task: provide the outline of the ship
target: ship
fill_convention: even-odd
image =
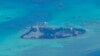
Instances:
[[[25,33],[21,35],[21,38],[24,39],[59,39],[71,37],[75,37],[79,35],[85,34],[86,32],[86,30],[81,28],[71,27],[59,27],[49,26],[48,27],[47,22],[42,23],[44,24],[38,25],[29,26],[28,29],[24,29],[27,31]]]

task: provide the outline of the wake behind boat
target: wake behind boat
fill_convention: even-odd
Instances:
[[[21,38],[26,39],[58,39],[63,38],[72,37],[80,35],[85,34],[86,30],[79,28],[71,27],[67,28],[69,27],[53,27],[46,25],[48,23],[44,22],[44,24],[40,25],[31,26],[27,29],[26,30],[27,32],[23,33],[25,34],[22,34]]]

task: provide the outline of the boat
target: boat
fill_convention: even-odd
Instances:
[[[73,37],[87,33],[86,32],[86,30],[81,28],[71,27],[57,27],[47,26],[45,21],[43,25],[37,25],[31,26],[27,29],[29,30],[26,29],[27,33],[26,31],[23,35],[22,33],[21,38],[23,39],[59,39],[64,38]]]

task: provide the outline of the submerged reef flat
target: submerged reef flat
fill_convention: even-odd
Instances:
[[[84,29],[72,27],[67,28],[69,27],[57,27],[43,26],[45,25],[42,26],[37,25],[33,26],[27,27],[29,28],[25,30],[27,31],[23,34],[22,34],[21,38],[24,39],[59,39],[64,38],[77,36],[83,34],[87,33],[86,32],[86,30]]]

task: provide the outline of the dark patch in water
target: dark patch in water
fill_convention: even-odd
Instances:
[[[28,30],[28,32],[26,28],[26,32],[27,31],[25,34],[22,34],[21,38],[26,39],[57,39],[64,38],[77,36],[85,33],[86,31],[86,30],[79,28],[65,28],[61,27],[61,28],[47,27],[40,27],[36,28],[38,27],[33,28],[35,27],[30,27]]]

